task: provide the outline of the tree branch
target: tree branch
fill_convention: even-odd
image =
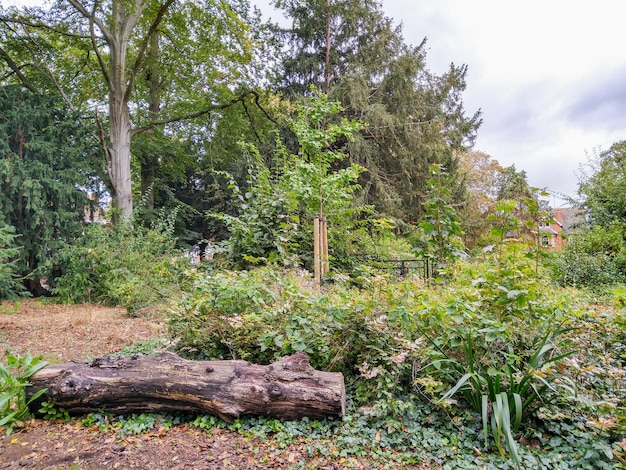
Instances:
[[[104,129],[101,122],[99,118],[98,107],[95,110],[95,118],[99,133],[99,135],[95,136],[99,142],[103,150],[106,166],[106,171],[109,178],[110,185],[113,193],[115,192],[115,185],[114,180],[112,176],[111,163],[111,158],[108,147],[106,143],[106,139]]]
[[[92,13],[89,13],[83,5],[77,0],[68,0],[71,5],[81,14],[92,23],[92,22],[96,24],[102,33],[106,42],[110,42],[114,39],[110,32],[105,26],[95,15],[95,11],[98,5],[98,1],[94,2]],[[92,31],[91,37],[93,42],[94,35]]]
[[[161,120],[154,121],[147,125],[137,128],[132,131],[133,135],[147,131],[155,127],[185,120],[194,119],[210,113],[214,111],[225,109],[239,102],[243,102],[247,96],[251,95],[254,96],[254,101],[257,106],[270,121],[278,125],[278,122],[270,116],[267,112],[259,103],[259,93],[253,90],[247,90],[225,103],[213,105],[199,111]]]
[[[46,72],[55,87],[59,92],[63,99],[71,110],[74,111],[76,110],[75,106],[64,91],[48,64],[45,58],[45,54],[43,53],[43,49],[38,43],[25,28],[24,31],[30,41],[39,51],[42,62]]]
[[[143,39],[140,47],[131,73],[126,91],[126,96],[124,97],[125,101],[130,99],[130,94],[133,90],[136,77],[139,72],[147,48],[151,38],[156,33],[157,29],[170,6],[174,3],[175,0],[169,0],[161,6],[157,14],[148,31]]]
[[[0,46],[0,57],[4,58],[7,64],[13,71],[17,76],[22,83],[27,89],[33,93],[38,93],[38,90],[32,84],[25,76],[22,72],[20,67],[15,63],[4,49]]]
[[[13,23],[17,24],[21,26],[27,26],[31,28],[38,29],[44,29],[58,35],[76,39],[88,39],[91,37],[81,34],[76,34],[60,29],[55,28],[50,25],[43,23],[29,21],[29,19],[24,17],[14,18],[7,17],[1,16],[0,19],[3,23]]]

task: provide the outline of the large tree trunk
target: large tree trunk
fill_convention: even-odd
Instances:
[[[41,389],[48,389],[39,401],[51,402],[73,414],[83,414],[103,409],[116,413],[186,411],[211,413],[229,422],[243,415],[266,415],[284,419],[342,417],[345,412],[345,387],[342,373],[320,372],[310,366],[307,354],[300,352],[264,367],[237,360],[213,361],[196,361],[184,360],[175,354],[167,352],[157,357],[136,356],[132,358],[103,357],[88,364],[56,364],[45,367],[30,378],[31,385],[27,390],[28,399]]]
[[[120,216],[122,221],[127,221],[131,219],[133,208],[132,192],[131,169],[131,129],[130,116],[127,103],[119,96],[110,96],[110,135],[111,145],[110,149],[111,157],[111,174],[112,184],[114,188],[113,201],[113,208],[118,212],[113,216],[116,218]],[[116,95],[120,93],[119,91],[111,91],[110,95]]]

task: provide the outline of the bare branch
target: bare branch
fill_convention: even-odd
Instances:
[[[224,103],[212,105],[202,110],[166,119],[154,121],[147,125],[133,130],[133,135],[147,131],[155,127],[181,121],[193,119],[209,114],[209,113],[227,108],[245,100],[245,98],[251,95],[254,97],[254,101],[257,106],[269,120],[278,125],[278,122],[271,117],[259,103],[259,95],[257,91],[251,90],[246,90],[234,98]]]

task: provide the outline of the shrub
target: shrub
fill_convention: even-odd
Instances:
[[[283,272],[277,272],[270,268],[259,268],[248,272],[221,272],[208,276],[196,275],[193,287],[170,318],[170,332],[178,341],[179,352],[188,356],[199,358],[215,358],[242,359],[258,363],[268,363],[284,355],[304,350],[309,356],[311,364],[316,368],[343,372],[356,389],[356,400],[365,402],[374,397],[391,397],[411,389],[411,357],[418,355],[422,344],[413,340],[409,313],[396,301],[404,290],[407,296],[417,295],[412,289],[401,284],[391,285],[382,278],[371,282],[368,290],[361,291],[339,283],[322,293],[302,285],[311,282]]]
[[[592,338],[593,322],[566,297],[560,294],[536,266],[534,252],[529,258],[523,246],[513,245],[485,256],[483,262],[459,262],[449,268],[449,281],[429,287],[414,279],[393,282],[384,277],[362,277],[360,290],[340,280],[320,291],[310,288],[310,278],[266,267],[244,272],[219,272],[209,276],[193,273],[194,288],[187,293],[168,323],[181,353],[198,358],[236,358],[264,364],[296,351],[306,351],[314,368],[343,372],[353,406],[368,409],[375,403],[395,413],[395,404],[425,396],[470,429],[484,441],[486,447],[523,463],[529,456],[517,444],[521,434],[538,435],[547,422],[562,419],[603,422],[605,411],[593,404],[592,396],[605,400],[614,393],[598,384],[610,373],[613,380],[617,380],[620,353],[608,352],[613,344],[624,343],[617,327],[604,320],[606,339]],[[588,389],[581,391],[580,374],[588,374],[594,357],[585,357],[589,350],[607,358],[607,366],[598,368]],[[575,344],[585,349],[573,356]],[[574,413],[572,403],[579,405]]]
[[[151,229],[126,225],[108,227],[97,224],[92,224],[86,227],[84,236],[73,244],[64,248],[54,260],[52,285],[54,293],[60,302],[94,302],[108,305],[125,307],[131,315],[146,307],[157,306],[178,297],[180,274],[188,262],[176,248],[171,225],[163,224]]]
[[[624,230],[621,224],[614,224],[609,227],[596,226],[584,233],[572,236],[566,250],[552,263],[553,278],[562,285],[567,285],[593,288],[622,283],[626,280],[626,242],[623,235]]]

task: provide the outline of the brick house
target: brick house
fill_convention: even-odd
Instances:
[[[541,239],[541,243],[549,250],[560,251],[565,248],[567,241],[566,236],[577,231],[584,223],[585,219],[583,210],[579,208],[571,208],[568,207],[555,209],[553,219],[548,221],[539,223],[539,232]]]
[[[541,244],[544,247],[549,250],[560,251],[564,249],[563,226],[563,216],[562,209],[556,209],[554,212],[554,216],[552,219],[540,222],[538,227]]]

